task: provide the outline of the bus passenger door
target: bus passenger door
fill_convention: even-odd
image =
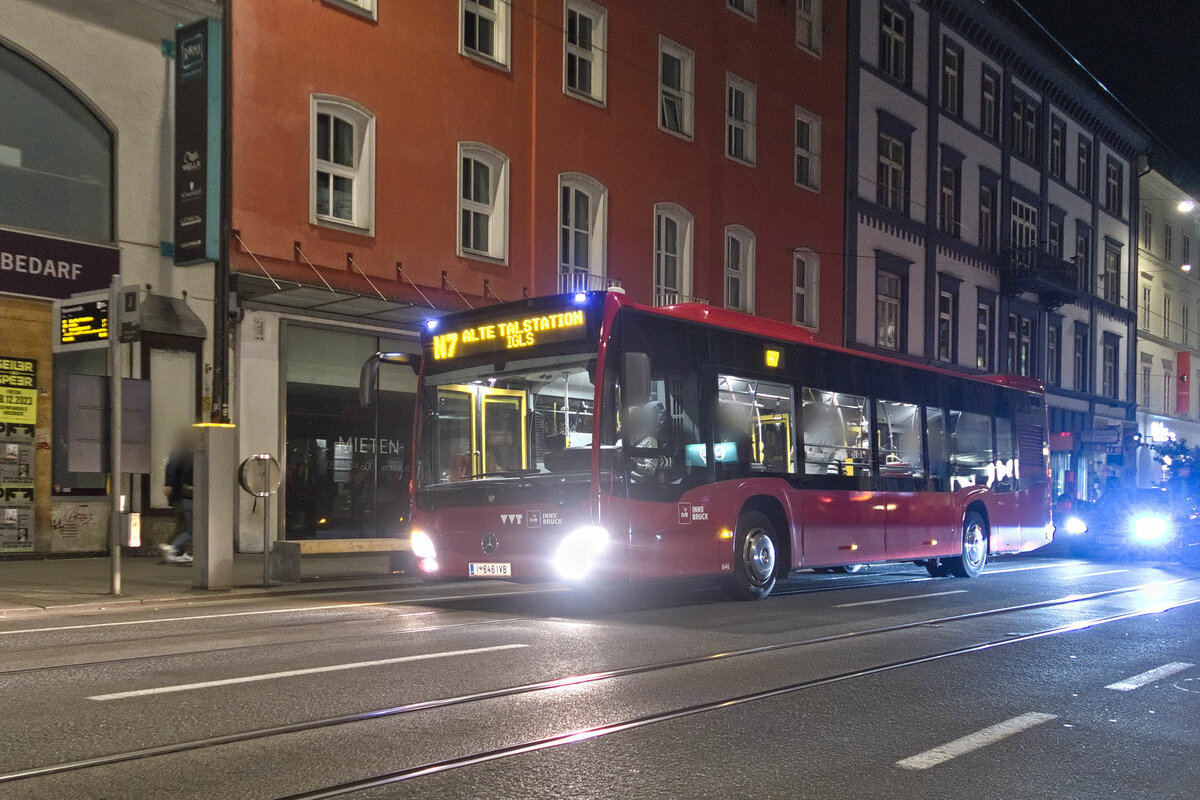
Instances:
[[[878,399],[875,403],[877,449],[880,462],[880,486],[883,490],[886,513],[886,553],[889,560],[926,558],[947,545],[948,519],[953,509],[953,497],[948,491],[936,491],[944,482],[939,471],[944,463],[944,436],[940,430],[940,410],[929,410],[932,429],[923,421],[920,405]],[[926,444],[928,440],[929,466],[926,462]]]
[[[885,531],[886,509],[883,493],[875,491],[867,403],[865,397],[804,387],[802,393],[804,472],[803,537],[804,564],[817,566],[862,563],[885,558]]]
[[[493,388],[481,388],[482,423],[481,442],[482,472],[488,473],[518,470],[527,468],[526,395],[524,391]]]

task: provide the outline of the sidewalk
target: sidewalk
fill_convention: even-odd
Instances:
[[[116,598],[110,594],[110,562],[108,558],[66,558],[39,560],[0,561],[0,618],[31,613],[93,611],[111,608],[129,608],[149,604],[198,602],[244,597],[289,595],[347,589],[385,588],[411,585],[417,579],[390,574],[388,554],[305,556],[303,563],[303,580],[298,583],[278,583],[268,588],[262,586],[262,556],[258,554],[236,554],[234,558],[234,589],[218,591],[192,589],[192,565],[163,564],[156,558],[126,556],[122,561],[122,595]]]

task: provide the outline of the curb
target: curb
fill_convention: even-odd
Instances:
[[[239,599],[283,597],[367,591],[392,588],[399,589],[418,584],[418,579],[404,576],[390,576],[386,578],[331,584],[318,584],[303,588],[289,584],[267,587],[237,587],[227,590],[190,590],[207,593],[190,595],[170,595],[142,598],[109,597],[92,601],[66,603],[43,606],[30,603],[29,607],[0,608],[0,620],[23,616],[125,610],[142,606],[184,605],[199,604]]]

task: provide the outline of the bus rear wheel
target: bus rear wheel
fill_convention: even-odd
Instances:
[[[941,560],[949,575],[962,578],[973,578],[981,573],[986,563],[988,552],[988,534],[986,522],[978,512],[969,511],[964,518],[961,556]]]
[[[777,549],[775,545],[777,534],[771,521],[766,515],[756,511],[749,511],[741,515],[737,524],[733,587],[734,596],[750,600],[759,600],[767,597],[775,586],[777,567]]]

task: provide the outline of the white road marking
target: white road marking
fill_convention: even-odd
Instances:
[[[86,699],[97,701],[105,701],[180,692],[186,691],[331,672],[458,656],[525,648],[530,646],[526,644],[509,644],[496,646],[415,655],[291,670],[232,678],[186,684],[167,686],[92,696]]]
[[[964,589],[947,591],[880,599],[840,604],[833,607],[838,608],[843,608],[888,603],[957,594],[968,592]]]
[[[184,616],[73,625],[0,631],[0,636],[30,633],[39,633],[107,627],[114,627],[236,617],[288,613],[299,613],[309,611],[371,607],[398,604],[394,601],[379,601],[375,602],[347,603],[303,607],[235,612],[202,615]],[[437,613],[436,611],[423,611],[395,615],[402,617],[427,615]]]
[[[1045,569],[1078,566],[1085,563],[1081,561],[1074,561],[1072,562],[1061,562],[1000,569],[985,569],[982,575],[991,575],[1011,573]]]
[[[560,592],[566,591],[562,588],[468,594],[387,601],[357,602],[310,606],[172,617],[33,628],[0,630],[0,636],[33,633],[40,633],[98,628],[156,624],[160,623],[286,613],[298,613],[310,611],[369,607],[417,605],[435,602],[501,597]],[[396,615],[401,617],[433,614],[439,611],[423,611]],[[269,594],[262,597],[269,598]]]
[[[913,756],[897,761],[896,766],[909,770],[929,769],[957,757],[974,751],[1055,719],[1057,715],[1035,712],[1029,712],[994,725]]]
[[[1195,666],[1194,664],[1182,662],[1173,662],[1131,677],[1121,681],[1105,686],[1106,689],[1121,691],[1132,691]]]
[[[1062,576],[1068,578],[1077,578],[1098,576],[1116,574],[1125,573],[1129,571],[1128,569],[1111,569],[1113,570],[1108,570],[1075,574]]]

